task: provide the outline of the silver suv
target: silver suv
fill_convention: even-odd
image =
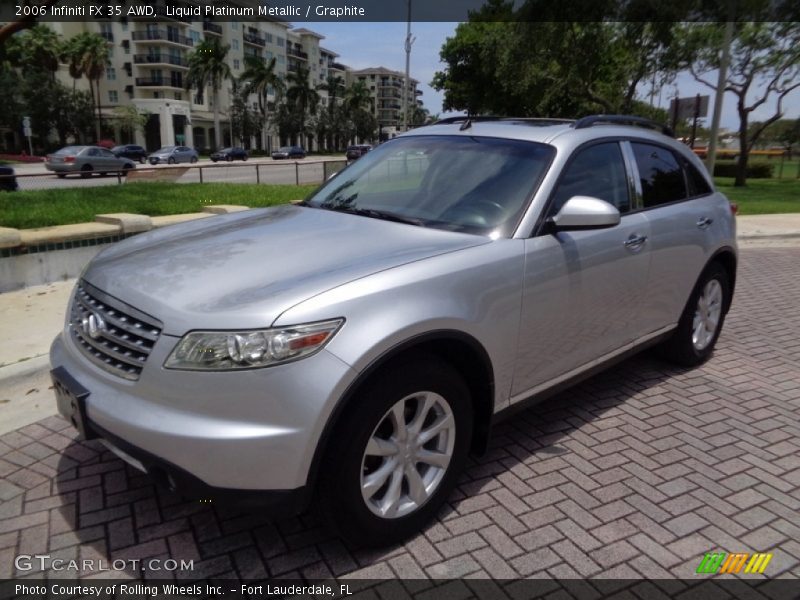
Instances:
[[[737,262],[734,215],[726,198],[715,190],[701,162],[683,145],[635,118],[593,116],[576,121],[460,118],[417,129],[380,146],[334,176],[300,204],[247,211],[141,234],[100,252],[79,278],[64,329],[52,345],[51,358],[59,410],[87,438],[100,437],[114,452],[161,483],[201,498],[229,499],[281,513],[303,510],[312,499],[352,541],[372,544],[396,541],[421,528],[448,496],[470,451],[481,453],[500,413],[546,396],[646,346],[657,345],[664,356],[683,365],[697,365],[709,358],[732,300]]]

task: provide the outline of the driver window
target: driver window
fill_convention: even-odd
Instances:
[[[577,195],[592,196],[603,200],[613,205],[623,214],[631,210],[628,184],[623,158],[618,142],[612,142],[593,145],[577,152],[563,173],[554,193],[549,214],[555,216],[570,198]]]

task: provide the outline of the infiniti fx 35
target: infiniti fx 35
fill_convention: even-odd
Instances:
[[[710,357],[731,303],[736,275],[735,219],[729,203],[688,148],[639,119],[596,116],[577,121],[459,118],[420,128],[382,144],[334,176],[301,203],[241,212],[139,234],[104,250],[84,269],[71,299],[64,328],[50,349],[58,409],[87,438],[101,438],[114,452],[161,483],[190,495],[227,499],[284,513],[302,510],[312,499],[356,543],[389,543],[416,532],[446,500],[469,453],[483,451],[499,413],[547,395],[647,346],[657,346],[663,356],[683,365],[698,365]]]

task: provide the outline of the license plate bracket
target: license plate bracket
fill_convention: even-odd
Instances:
[[[58,367],[50,371],[59,412],[63,416],[75,427],[79,434],[79,439],[86,440],[98,437],[90,428],[86,414],[86,400],[91,393],[71,376],[64,367]]]

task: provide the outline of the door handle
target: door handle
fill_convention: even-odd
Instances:
[[[713,219],[703,216],[705,217],[701,217],[696,223],[696,226],[701,229],[706,229],[713,223]]]
[[[647,236],[641,235],[633,234],[624,242],[624,246],[628,249],[634,251],[638,251],[643,245],[647,240]]]

